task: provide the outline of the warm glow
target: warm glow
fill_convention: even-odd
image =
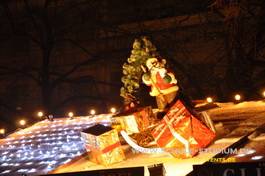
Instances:
[[[91,115],[95,115],[96,112],[93,108],[90,112]]]
[[[4,128],[3,130],[2,128],[0,131],[0,134],[4,134],[5,132]]]
[[[265,98],[265,92],[264,90],[263,95]]]
[[[116,113],[116,109],[115,108],[111,108],[110,112],[111,110],[111,113]]]
[[[20,122],[20,126],[21,124],[22,126],[26,124],[26,121],[25,120],[21,120]]]
[[[41,112],[38,112],[38,116],[41,117],[43,116],[43,112],[39,111]]]
[[[242,97],[238,94],[235,95],[235,100],[239,101],[241,98]]]
[[[251,157],[251,160],[259,160],[263,158],[265,156],[255,156]]]
[[[74,113],[73,115],[73,112],[69,112],[68,115],[69,117],[73,117]]]
[[[213,101],[214,100],[210,97],[209,97],[205,100],[209,103],[212,103]]]

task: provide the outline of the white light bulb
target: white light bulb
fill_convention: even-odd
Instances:
[[[241,98],[242,97],[238,94],[235,95],[235,100],[239,101]]]
[[[43,112],[39,111],[41,112],[38,112],[38,116],[41,117],[43,116]]]
[[[115,108],[111,108],[110,112],[111,110],[111,113],[114,113],[112,114],[116,113],[116,109]]]
[[[265,156],[255,156],[251,157],[251,160],[259,160],[263,158]]]

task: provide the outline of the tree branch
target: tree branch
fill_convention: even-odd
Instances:
[[[39,84],[40,84],[40,81],[38,79],[31,75],[21,70],[13,69],[15,68],[10,68],[3,66],[0,65],[0,68],[3,69],[18,73],[20,73],[35,81]]]
[[[253,58],[251,53],[254,51],[251,51],[247,53],[246,52],[243,47],[241,43],[236,39],[234,39],[234,40],[240,49],[244,57],[244,59],[253,65],[259,67],[265,67],[265,62],[261,60],[256,60]],[[265,45],[265,42],[262,44]],[[250,50],[254,50],[253,48]],[[262,46],[261,44],[260,46]]]
[[[42,44],[38,39],[31,35],[27,32],[24,31],[17,28],[15,21],[12,15],[6,2],[5,1],[5,0],[0,1],[2,2],[2,5],[5,11],[6,15],[10,22],[13,30],[16,33],[20,33],[26,35],[28,37],[40,47],[43,48],[43,45]]]
[[[108,99],[100,97],[91,96],[83,95],[79,95],[81,96],[76,96],[70,97],[64,100],[57,104],[57,106],[56,106],[52,109],[52,113],[54,113],[61,107],[67,103],[74,100],[79,99],[90,99],[99,100],[101,98],[103,100],[108,101]]]
[[[27,1],[28,0],[23,0],[27,10],[29,14],[29,16],[32,22],[36,28],[38,30],[39,30],[40,33],[42,33],[40,26],[36,23],[36,21],[33,16],[32,11]]]
[[[63,74],[61,74],[61,76],[53,82],[51,87],[52,87],[53,90],[58,84],[59,83],[66,79],[66,77],[70,76],[73,73],[78,69],[83,66],[89,65],[88,64],[96,61],[106,59],[95,55],[90,52],[85,48],[79,44],[69,39],[68,40],[68,41],[74,44],[91,56],[92,56],[92,58],[83,62],[79,63],[74,66],[67,72]]]

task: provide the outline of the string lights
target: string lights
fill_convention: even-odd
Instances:
[[[111,108],[110,110],[112,114],[104,115],[94,115],[97,113],[93,108],[89,113],[95,118],[90,118],[90,116],[79,117],[75,117],[75,120],[69,120],[69,118],[56,118],[54,119],[52,115],[48,115],[48,119],[41,121],[25,129],[21,129],[20,131],[10,135],[3,139],[0,139],[0,175],[15,175],[23,173],[30,175],[46,174],[54,169],[78,156],[82,155],[86,150],[83,141],[82,142],[80,131],[81,131],[99,122],[105,125],[109,125],[111,116],[116,113],[116,108]],[[240,94],[236,94],[234,97],[236,103],[240,102],[242,98]],[[26,120],[20,120],[20,125],[24,128],[26,124]],[[69,111],[68,115],[70,119],[74,117],[74,113]],[[209,103],[213,102],[213,98],[209,97],[205,100]],[[0,129],[0,135],[5,135],[5,129]],[[43,117],[43,112],[37,112],[38,117]],[[261,158],[260,155],[252,158],[253,160],[257,160]],[[265,97],[265,91],[261,94]]]
[[[25,127],[26,121],[24,120],[20,120],[20,122],[19,122],[23,129]]]
[[[116,113],[116,109],[114,107],[110,109],[111,113],[115,114]]]
[[[93,108],[90,112],[90,113],[92,116],[93,118],[96,112]]]
[[[74,115],[73,112],[69,112],[68,115],[72,121]]]
[[[5,130],[4,129],[0,129],[0,134],[3,135],[5,134]]]
[[[239,103],[241,100],[241,95],[240,94],[236,94],[234,97],[235,100],[234,101],[235,103]]]
[[[206,103],[213,103],[213,99],[211,97],[207,97],[206,101],[208,102]]]
[[[69,118],[58,118],[51,121],[47,119],[38,122],[32,126],[9,135],[5,138],[0,140],[0,175],[14,175],[25,174],[28,176],[46,174],[78,156],[79,156],[86,152],[84,144],[81,138],[80,131],[84,130],[98,122],[104,124],[108,124],[111,115],[99,115],[94,118],[84,117],[76,117],[74,121],[69,120]],[[20,125],[25,125],[26,121],[20,121]]]
[[[43,112],[39,111],[41,112],[37,112],[39,113],[37,114],[39,118],[43,117]]]

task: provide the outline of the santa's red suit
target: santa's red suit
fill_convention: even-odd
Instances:
[[[176,98],[179,87],[177,85],[177,81],[173,73],[168,70],[165,69],[165,65],[166,61],[165,59],[151,58],[150,58],[146,61],[146,65],[149,70],[149,71],[145,73],[142,77],[143,82],[147,85],[152,87],[151,88],[150,95],[156,97],[157,104],[160,111],[163,111],[167,105],[171,105],[174,101],[175,97]]]
[[[174,74],[171,72],[166,72],[167,76],[168,76],[172,79],[171,80],[169,83],[165,83],[163,78],[165,77],[165,74],[162,73],[158,71],[157,70],[155,74],[152,70],[150,79],[143,77],[143,81],[146,85],[151,86],[150,96],[157,96],[163,94],[168,94],[172,92],[178,91],[178,86],[176,85],[177,81],[175,78]]]

